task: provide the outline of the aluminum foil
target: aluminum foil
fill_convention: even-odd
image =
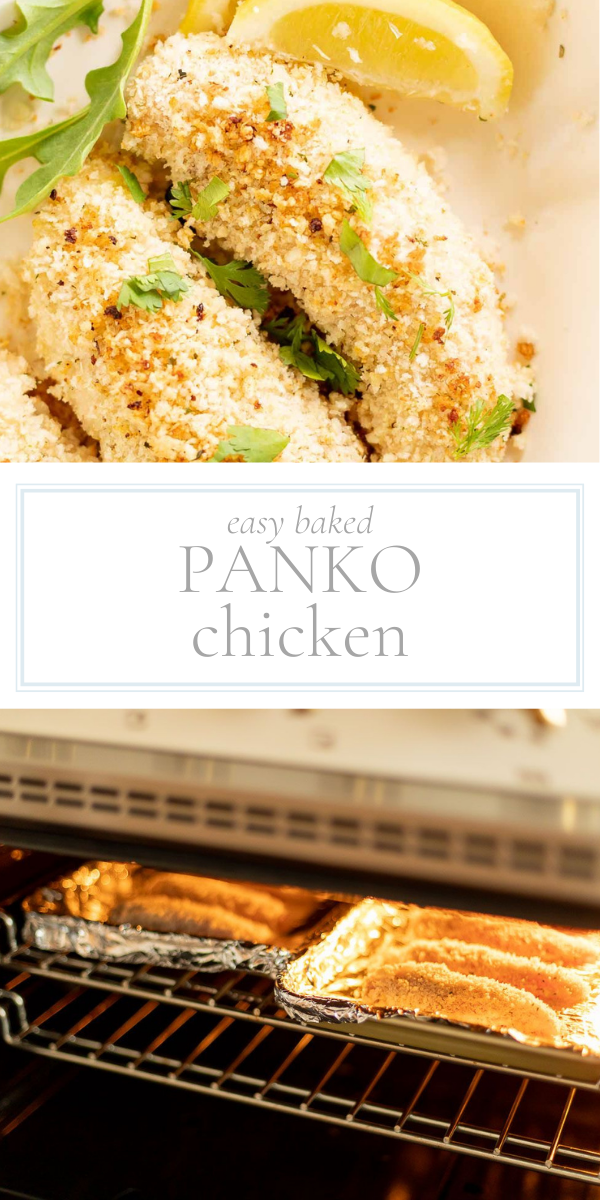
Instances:
[[[357,904],[341,917],[329,934],[287,962],[277,979],[275,997],[288,1014],[297,1020],[315,1024],[383,1022],[397,1034],[387,1039],[407,1044],[406,1031],[411,1025],[449,1031],[454,1030],[509,1040],[519,1045],[575,1051],[585,1056],[600,1056],[600,934],[590,935],[598,948],[598,963],[581,969],[591,987],[590,1001],[559,1013],[561,1027],[560,1038],[547,1042],[529,1037],[515,1030],[490,1030],[480,1024],[468,1024],[448,1019],[441,1014],[435,1017],[425,1016],[417,1011],[372,1008],[361,1000],[362,984],[368,970],[384,964],[386,944],[402,942],[409,905],[367,899]]]
[[[277,944],[257,944],[241,940],[152,931],[128,924],[110,924],[111,912],[122,902],[142,892],[144,883],[155,872],[131,863],[92,862],[83,865],[50,885],[40,888],[23,902],[24,916],[23,936],[39,950],[76,954],[84,958],[115,961],[126,964],[142,964],[217,972],[229,969],[245,969],[261,972],[275,979],[293,955],[305,949],[323,923],[330,929],[332,912],[348,911],[348,904],[342,908],[324,897],[308,925],[290,934],[278,937]]]

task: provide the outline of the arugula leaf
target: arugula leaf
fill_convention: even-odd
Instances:
[[[479,450],[485,448],[511,428],[514,405],[511,399],[502,394],[498,398],[493,408],[484,414],[484,400],[477,400],[468,411],[466,420],[453,428],[453,434],[455,441],[455,459],[463,458],[474,450]]]
[[[429,284],[420,276],[415,275],[409,272],[410,278],[420,286],[425,295],[436,296],[449,299],[449,305],[448,309],[444,311],[443,316],[448,332],[452,326],[455,314],[455,306],[453,297],[450,290],[440,290],[436,289]]]
[[[103,0],[35,0],[31,3],[22,0],[16,5],[18,15],[15,24],[0,33],[0,93],[4,93],[11,84],[18,83],[32,96],[49,101],[54,99],[54,85],[45,67],[54,44],[63,35],[80,24],[85,24],[93,34],[97,34],[99,18],[103,11]]]
[[[270,110],[266,120],[269,122],[278,121],[287,118],[287,107],[284,94],[284,85],[281,81],[266,87],[267,94],[270,104]]]
[[[413,361],[418,351],[422,338],[425,327],[423,323],[421,322],[418,329],[413,345],[409,354],[409,361]]]
[[[214,176],[200,193],[192,209],[192,215],[195,220],[203,222],[214,218],[217,214],[219,205],[229,194],[229,185],[225,183],[218,177]]]
[[[350,225],[348,221],[343,219],[339,243],[341,251],[348,257],[358,277],[364,282],[379,286],[385,286],[397,278],[397,273],[380,265],[368,251],[361,238]]]
[[[332,347],[322,339],[314,329],[306,328],[306,319],[302,314],[289,319],[283,316],[265,324],[264,329],[280,346],[280,358],[286,365],[295,367],[305,376],[317,381],[329,382],[345,395],[355,392],[361,378],[359,372]],[[312,354],[306,353],[302,348],[302,343],[312,342]]]
[[[8,166],[23,158],[34,157],[41,164],[20,186],[16,194],[14,210],[0,220],[5,221],[32,209],[46,197],[60,178],[77,174],[99,137],[107,121],[125,118],[124,86],[139,53],[154,0],[141,0],[141,5],[133,22],[122,34],[122,51],[117,60],[107,66],[89,72],[84,82],[90,99],[90,105],[71,118],[30,135],[0,143],[0,185]]]
[[[191,214],[193,206],[189,181],[184,181],[171,186],[170,193],[170,197],[169,204],[174,215],[179,219]]]
[[[535,395],[532,400],[522,399],[521,401],[523,408],[531,412],[536,413],[536,400]]]
[[[232,426],[227,429],[227,440],[221,441],[209,462],[219,462],[231,459],[241,459],[245,462],[271,462],[279,456],[289,443],[289,437],[273,430],[242,426]]]
[[[138,204],[142,204],[147,198],[146,194],[143,189],[136,175],[125,165],[118,164],[117,168],[123,179],[132,197]]]
[[[216,264],[210,259],[193,250],[192,252],[203,265],[220,293],[235,302],[238,306],[253,309],[263,315],[270,302],[270,293],[266,279],[246,260],[235,260],[223,265]]]
[[[163,306],[163,301],[168,299],[177,302],[189,289],[190,285],[177,271],[171,255],[167,253],[159,257],[148,259],[148,275],[131,277],[123,282],[118,296],[117,307],[121,312],[124,306],[132,305],[153,313],[159,311]]]
[[[371,201],[365,192],[373,187],[372,182],[361,173],[365,158],[365,149],[342,152],[334,156],[325,171],[323,177],[341,190],[345,197],[350,202],[365,224],[370,224],[372,217],[373,210]]]

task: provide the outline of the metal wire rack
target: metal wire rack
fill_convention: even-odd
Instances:
[[[356,1037],[346,1030],[312,1031],[288,1018],[275,1002],[272,982],[263,975],[234,971],[218,974],[91,961],[42,951],[17,941],[12,920],[0,913],[0,929],[4,942],[0,956],[0,1028],[5,1042],[34,1053],[251,1104],[405,1140],[532,1169],[600,1186],[600,1094],[591,1090],[505,1068],[488,1067]]]

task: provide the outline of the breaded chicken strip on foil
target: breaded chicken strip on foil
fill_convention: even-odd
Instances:
[[[534,956],[543,961],[573,968],[596,962],[600,959],[600,944],[582,936],[569,934],[532,922],[427,908],[415,908],[409,912],[405,935],[408,940],[424,939],[431,940],[444,938],[482,945],[521,956]]]
[[[381,968],[365,976],[362,993],[363,1000],[374,1007],[391,1008],[418,1012],[425,1016],[438,1017],[497,1030],[514,1030],[537,1039],[555,1039],[560,1031],[558,1018],[548,1006],[533,996],[510,985],[472,975],[463,975],[437,963],[405,963]]]
[[[392,961],[442,963],[451,970],[462,974],[488,977],[526,991],[535,996],[554,1009],[560,1010],[588,1001],[590,994],[590,984],[574,970],[565,967],[543,962],[540,958],[518,956],[509,952],[442,937],[439,941],[417,940],[397,948],[393,953]]]
[[[479,401],[488,415],[502,394],[517,405],[531,394],[531,373],[511,363],[493,273],[424,168],[360,101],[317,65],[283,61],[264,51],[234,46],[211,33],[187,37],[177,34],[162,44],[142,64],[129,86],[126,147],[146,159],[165,161],[175,182],[189,181],[193,198],[215,175],[231,188],[214,217],[196,226],[204,237],[218,240],[238,257],[249,259],[278,288],[292,292],[313,323],[363,373],[357,417],[379,459],[391,461],[452,461],[469,413]],[[505,455],[507,428],[487,446],[473,447],[468,459],[498,461]],[[270,120],[271,101],[266,89],[282,84],[287,116]],[[397,278],[376,290],[376,266],[394,271]],[[392,319],[381,310],[387,304],[397,319]]]
[[[90,159],[77,177],[61,181],[34,221],[34,242],[26,263],[26,276],[31,285],[31,314],[37,324],[39,353],[56,384],[56,394],[71,405],[88,434],[99,440],[105,461],[188,461],[211,458],[230,426],[249,426],[278,431],[291,439],[280,457],[284,461],[362,461],[363,448],[342,416],[319,395],[316,385],[283,365],[274,346],[268,345],[259,333],[249,311],[229,304],[215,289],[204,270],[174,238],[179,228],[163,205],[134,202],[116,166],[98,157]],[[118,302],[123,283],[133,277],[148,278],[151,262],[168,254],[187,288],[176,301],[168,298],[157,312],[130,304],[120,308]]]

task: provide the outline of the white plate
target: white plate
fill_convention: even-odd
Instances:
[[[570,0],[549,14],[553,0],[467,0],[466,6],[484,19],[515,63],[515,86],[510,114],[499,121],[486,123],[431,102],[401,101],[386,93],[377,105],[377,116],[390,123],[405,143],[438,167],[442,148],[443,172],[452,204],[483,243],[486,256],[502,267],[501,287],[515,303],[509,318],[510,338],[531,337],[537,345],[538,415],[530,424],[525,460],[533,462],[598,461],[598,221],[597,216],[598,0]],[[15,137],[33,126],[22,117],[33,117],[36,127],[76,109],[82,103],[84,73],[115,58],[120,48],[119,32],[131,21],[138,4],[108,0],[97,38],[80,29],[63,38],[50,63],[56,86],[57,106],[26,99],[20,88],[12,87],[0,105],[0,133]],[[27,215],[0,227],[0,258],[12,258],[27,248],[31,218]],[[152,20],[150,36],[174,31],[185,9],[183,0],[161,0]],[[32,164],[20,164],[8,174],[0,204],[1,213],[8,212],[16,189]],[[10,334],[10,306],[4,297],[2,337]],[[0,25],[10,24],[12,5],[0,6]]]

